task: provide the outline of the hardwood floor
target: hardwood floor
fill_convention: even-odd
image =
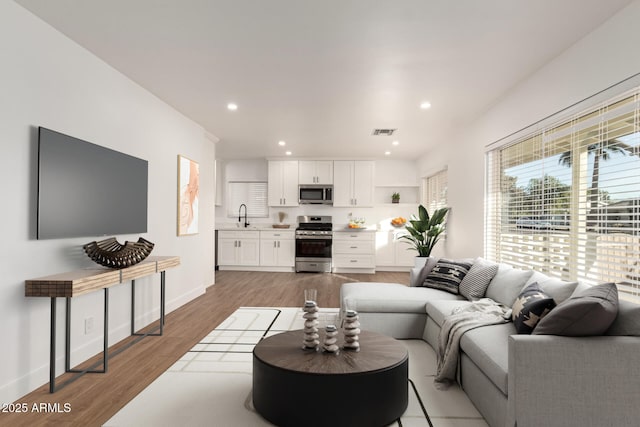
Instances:
[[[375,274],[349,274],[277,273],[220,271],[216,273],[216,284],[208,288],[205,294],[167,315],[163,337],[148,337],[110,359],[108,372],[104,374],[87,374],[52,395],[48,391],[48,382],[14,403],[27,405],[27,413],[0,413],[0,426],[99,426],[103,424],[160,375],[209,332],[240,306],[271,306],[292,307],[301,306],[305,287],[318,289],[318,304],[322,307],[338,307],[340,287],[343,283],[361,281],[393,282],[407,284],[410,274],[401,272],[379,272]],[[113,353],[136,338],[128,338],[109,348]],[[60,384],[69,378],[70,373],[58,377],[56,381]],[[87,366],[101,358],[101,354],[81,365]],[[42,412],[34,412],[34,408],[42,408]]]

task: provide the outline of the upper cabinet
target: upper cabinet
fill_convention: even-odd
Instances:
[[[268,161],[268,202],[269,206],[298,206],[298,171],[299,173],[298,161]]]
[[[334,175],[334,199],[333,206],[340,207],[372,207],[374,202],[374,161],[333,161]]]
[[[333,161],[299,161],[299,184],[333,184]]]

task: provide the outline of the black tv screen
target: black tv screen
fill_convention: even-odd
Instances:
[[[84,141],[40,126],[39,130],[37,239],[47,239],[92,236],[108,236],[122,234],[146,233],[147,226],[148,162],[138,158]]]

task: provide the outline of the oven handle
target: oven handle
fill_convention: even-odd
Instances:
[[[296,234],[295,239],[304,240],[331,240],[333,236],[329,235],[320,235],[316,236],[306,235],[297,235]]]

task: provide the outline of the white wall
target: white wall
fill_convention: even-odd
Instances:
[[[2,1],[0,5],[0,49],[2,53],[0,111],[0,140],[3,164],[0,175],[4,203],[0,215],[2,238],[0,249],[0,331],[3,349],[0,353],[0,402],[11,402],[48,381],[49,357],[49,298],[24,298],[24,280],[96,265],[82,252],[82,244],[97,239],[93,237],[37,241],[35,237],[37,142],[37,126],[43,126],[129,154],[149,161],[148,233],[142,235],[156,244],[152,255],[179,255],[183,265],[167,272],[167,312],[171,311],[202,293],[213,281],[214,176],[215,146],[204,135],[203,129],[13,2]],[[177,157],[178,153],[200,162],[200,235],[176,238]],[[99,292],[73,299],[72,365],[101,351],[103,294]],[[130,285],[124,284],[111,288],[110,305],[110,342],[114,343],[129,335]],[[159,277],[138,280],[138,328],[159,316]],[[64,301],[59,299],[58,317],[57,374],[63,373],[64,341]],[[94,317],[95,326],[93,334],[84,335],[84,317]],[[120,240],[135,240],[139,235],[117,236]]]
[[[475,122],[464,128],[449,140],[454,142],[437,148],[419,159],[418,166],[420,177],[448,165],[449,201],[451,208],[446,246],[447,255],[453,257],[477,256],[484,252],[484,189],[485,175],[484,162],[485,146],[603,90],[612,85],[640,72],[640,56],[637,51],[640,38],[640,27],[636,24],[640,19],[640,1],[635,1],[566,51],[514,88]]]

